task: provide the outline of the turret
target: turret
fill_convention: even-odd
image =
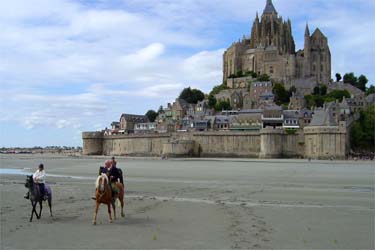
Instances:
[[[304,40],[304,73],[305,77],[309,77],[311,75],[310,62],[311,45],[310,42],[310,33],[308,23],[306,25]]]
[[[265,8],[263,12],[263,16],[266,15],[277,16],[278,13],[277,12],[272,2],[272,0],[267,0]]]

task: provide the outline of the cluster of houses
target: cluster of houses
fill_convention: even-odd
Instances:
[[[122,114],[118,122],[116,121],[112,122],[111,127],[104,130],[104,135],[129,134],[139,134],[162,133],[196,131],[254,131],[269,127],[281,127],[287,129],[301,129],[307,126],[336,126],[342,121],[354,121],[353,116],[358,115],[358,111],[374,103],[375,98],[374,94],[367,96],[360,90],[348,84],[336,83],[328,88],[335,89],[347,89],[351,94],[352,98],[345,98],[340,102],[333,102],[325,103],[322,108],[307,109],[304,96],[297,91],[290,99],[288,109],[284,109],[274,103],[274,96],[272,92],[272,82],[254,82],[249,90],[245,91],[240,88],[228,89],[222,91],[216,95],[217,100],[226,100],[230,102],[232,110],[224,110],[217,112],[208,106],[208,100],[201,101],[196,104],[191,104],[182,99],[177,99],[172,104],[168,103],[166,107],[159,110],[158,116],[154,122],[150,122],[147,115]]]

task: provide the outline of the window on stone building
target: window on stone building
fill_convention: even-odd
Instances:
[[[316,68],[315,63],[312,68],[313,72],[315,72]]]
[[[273,74],[274,72],[273,66],[270,66],[270,74]]]

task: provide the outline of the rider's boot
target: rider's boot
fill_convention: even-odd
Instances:
[[[29,199],[29,193],[28,191],[24,197],[25,199]]]

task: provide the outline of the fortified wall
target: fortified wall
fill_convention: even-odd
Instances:
[[[256,158],[290,158],[341,159],[345,158],[347,149],[346,140],[346,130],[344,124],[336,127],[307,127],[302,130],[298,130],[293,133],[287,133],[282,129],[266,128],[256,132],[189,132],[158,134],[132,135],[105,135],[100,132],[85,132],[82,134],[83,142],[83,155],[110,155],[133,156],[157,156],[180,157],[233,157]]]

